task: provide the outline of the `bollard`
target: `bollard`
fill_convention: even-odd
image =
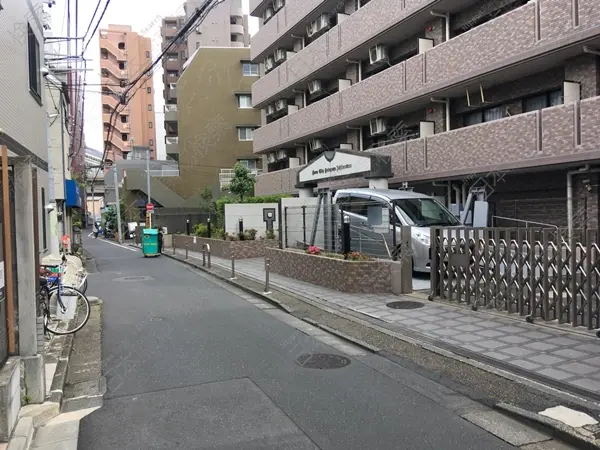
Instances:
[[[241,238],[243,234],[244,230],[243,222],[243,218],[241,216],[238,221],[238,230],[240,237]]]
[[[350,217],[342,212],[343,217],[342,234],[342,252],[346,261],[350,252],[351,247],[350,242]]]
[[[203,249],[206,248],[206,251],[208,255],[208,268],[211,268],[211,251],[210,246],[209,244],[205,244],[203,247]]]
[[[231,278],[232,280],[236,279],[235,268],[235,257],[233,254],[231,257],[231,269],[232,273]]]
[[[206,266],[206,251],[204,247],[202,249],[202,265],[203,267]]]
[[[269,278],[270,266],[270,262],[268,258],[267,260],[265,270],[266,277],[265,278],[265,285],[264,294],[270,294],[269,285]]]
[[[189,219],[187,219],[186,224],[186,233],[189,237],[190,233],[190,223]]]
[[[174,235],[172,240],[173,246],[173,255],[177,254],[176,253],[176,240]]]
[[[186,241],[185,250],[185,258],[187,261],[188,257],[188,247],[189,243],[187,242]]]
[[[207,237],[210,238],[211,238],[211,223],[210,216],[207,220]]]

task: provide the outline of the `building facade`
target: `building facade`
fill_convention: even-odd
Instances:
[[[297,170],[327,149],[348,148],[391,156],[394,176],[389,181],[390,188],[407,184],[415,190],[443,198],[448,206],[463,206],[468,192],[484,187],[494,218],[508,217],[508,227],[527,219],[564,227],[572,219],[575,226],[598,226],[600,142],[600,29],[599,0],[536,0],[424,1],[400,0],[340,1],[326,0],[250,0],[250,14],[264,19],[251,44],[252,62],[261,64],[261,77],[252,87],[253,105],[261,110],[261,127],[254,133],[254,152],[266,159],[268,172],[258,178],[257,193],[295,192]],[[368,181],[358,178],[318,183],[320,187],[365,187]],[[572,186],[574,205],[567,201],[569,182]]]
[[[141,145],[150,147],[154,159],[156,151],[156,144],[154,100],[154,90],[151,77],[140,81],[134,89],[138,90],[125,107],[120,104],[121,95],[130,81],[134,80],[152,61],[151,40],[132,31],[131,26],[109,25],[108,28],[99,30],[101,76],[103,85],[102,90],[102,110],[104,139],[108,149],[105,160],[111,162],[120,159],[126,159],[132,147]]]
[[[201,47],[248,47],[250,39],[248,24],[248,15],[242,13],[242,0],[226,0],[219,4],[209,13],[201,24],[189,34],[187,40],[177,42],[163,58],[163,78],[164,88],[163,95],[165,103],[164,117],[165,129],[165,143],[167,159],[178,160],[179,156],[179,147],[177,113],[177,83],[184,69],[184,65],[191,54]],[[163,49],[172,42],[186,22],[204,2],[203,0],[189,0],[184,6],[185,16],[163,18],[161,29],[162,45]]]

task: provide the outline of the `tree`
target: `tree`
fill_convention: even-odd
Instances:
[[[111,205],[106,207],[103,214],[104,222],[104,228],[107,229],[114,230],[116,233],[118,224],[117,221],[117,215],[116,206]],[[122,227],[125,222],[125,211],[123,200],[120,200],[120,207]]]
[[[234,175],[229,186],[229,190],[234,194],[239,195],[241,203],[243,202],[244,196],[252,192],[254,188],[255,182],[255,178],[253,174],[251,174],[250,170],[240,163],[238,162],[234,167]]]
[[[205,186],[200,194],[200,198],[202,203],[201,205],[202,209],[206,210],[209,214],[213,214],[216,210],[213,192],[210,186]]]

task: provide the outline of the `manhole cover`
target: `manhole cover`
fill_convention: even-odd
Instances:
[[[128,276],[130,277],[125,277],[115,278],[114,281],[141,281],[152,280],[153,278],[149,276]]]
[[[423,303],[411,301],[396,301],[394,302],[388,303],[386,306],[393,309],[415,309],[423,307],[424,305]]]
[[[349,365],[351,361],[346,357],[330,354],[305,354],[298,357],[295,361],[302,367],[314,369],[335,369],[344,367]]]

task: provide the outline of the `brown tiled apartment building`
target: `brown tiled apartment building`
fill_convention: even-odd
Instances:
[[[154,97],[154,90],[152,86],[152,79],[148,78],[135,87],[140,89],[124,109],[119,102],[122,93],[130,81],[136,78],[152,61],[151,40],[133,32],[131,26],[117,25],[110,25],[105,29],[101,29],[99,33],[100,53],[100,63],[102,82],[102,110],[104,139],[109,141],[106,160],[112,162],[121,159],[127,159],[130,152],[134,146],[150,148],[152,160],[156,151]],[[119,113],[112,114],[116,107]]]
[[[261,64],[261,77],[252,87],[253,106],[261,110],[262,126],[254,132],[254,152],[264,157],[268,171],[257,178],[256,194],[295,193],[296,175],[300,167],[317,157],[322,150],[342,147],[391,155],[394,175],[389,181],[391,188],[407,183],[416,190],[446,199],[446,204],[463,203],[471,187],[486,187],[492,215],[564,226],[567,222],[567,178],[573,180],[574,225],[598,226],[600,142],[600,0],[320,0],[250,0],[250,14],[263,19],[251,43],[251,61]],[[320,184],[319,187],[368,186],[368,182],[360,177]]]

